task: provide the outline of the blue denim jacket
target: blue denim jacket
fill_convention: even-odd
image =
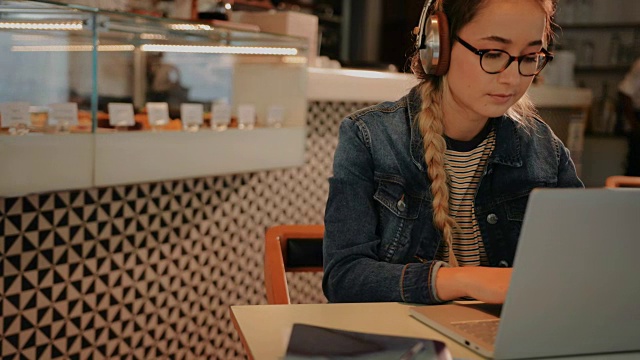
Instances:
[[[408,95],[395,102],[387,102],[361,110],[349,116],[341,123],[325,217],[323,291],[330,302],[358,302],[395,301],[428,304],[438,302],[432,292],[433,271],[442,263],[434,259],[443,240],[433,225],[430,186],[423,154],[423,144],[416,120],[422,104],[415,87]],[[490,266],[495,267],[512,265],[529,193],[536,187],[582,187],[567,149],[546,124],[538,120],[533,121],[530,129],[505,116],[493,120],[496,133],[496,144],[480,182],[475,199],[475,211]]]

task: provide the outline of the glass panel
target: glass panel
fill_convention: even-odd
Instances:
[[[28,2],[0,1],[0,49],[3,71],[0,72],[0,103],[25,102],[29,104],[29,121],[25,123],[17,113],[14,118],[4,111],[2,121],[2,133],[28,130],[32,132],[52,132],[58,130],[64,131],[87,132],[91,131],[91,106],[90,102],[92,70],[91,56],[92,44],[91,30],[92,14],[71,10],[64,7]],[[77,104],[80,121],[76,124],[70,124],[65,120],[57,123],[48,121],[50,113],[49,105],[70,102]],[[71,78],[70,71],[72,67],[76,76]]]
[[[79,6],[62,5],[46,1],[0,1],[0,51],[7,55],[3,60],[3,68],[12,70],[1,72],[0,103],[28,102],[34,121],[23,125],[31,131],[51,132],[55,131],[90,132],[93,125],[94,131],[104,132],[153,129],[145,107],[148,102],[167,102],[170,120],[154,130],[181,130],[180,105],[184,103],[203,104],[205,123],[208,127],[213,102],[226,102],[235,121],[230,126],[237,124],[238,106],[247,104],[254,107],[257,126],[267,126],[275,113],[281,115],[277,125],[304,125],[306,98],[307,39],[263,33],[245,31],[180,20],[155,18],[123,13],[105,11]],[[49,105],[67,102],[78,104],[80,123],[66,128],[40,125]],[[109,103],[132,103],[135,113],[135,120],[132,124],[116,123],[108,114]],[[2,132],[14,133],[22,128],[5,119]]]

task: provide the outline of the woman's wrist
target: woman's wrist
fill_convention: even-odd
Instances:
[[[465,290],[464,281],[464,272],[458,267],[453,268],[441,267],[436,274],[435,285],[436,294],[439,299],[443,301],[447,301],[463,297],[468,296]]]

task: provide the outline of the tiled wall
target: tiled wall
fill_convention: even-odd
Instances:
[[[368,104],[311,102],[309,108],[306,164],[298,168],[214,177],[32,195],[18,198],[0,198],[0,355],[2,359],[68,358],[72,359],[109,358],[143,359],[160,358],[183,359],[223,359],[244,358],[244,351],[229,317],[229,305],[266,303],[262,275],[263,237],[267,226],[286,223],[322,223],[333,154],[336,145],[338,124],[345,115]],[[293,302],[324,302],[317,274],[290,277]]]

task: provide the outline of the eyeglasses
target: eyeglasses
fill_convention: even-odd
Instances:
[[[466,48],[475,54],[480,56],[480,66],[486,73],[491,74],[501,73],[509,67],[513,61],[517,60],[519,73],[523,76],[533,76],[539,74],[541,70],[545,67],[547,63],[553,59],[553,54],[542,48],[542,51],[525,54],[520,56],[512,56],[506,51],[498,49],[477,49],[467,42],[456,36],[456,40]]]

